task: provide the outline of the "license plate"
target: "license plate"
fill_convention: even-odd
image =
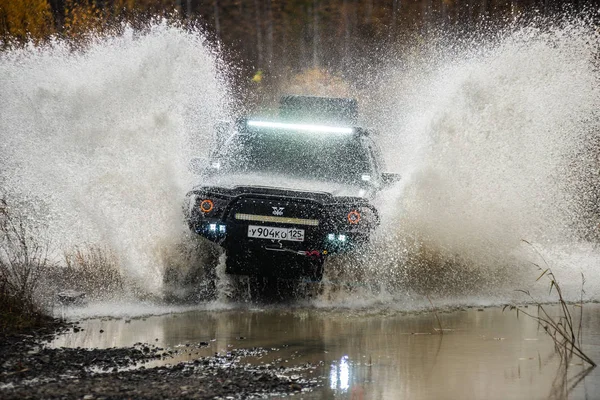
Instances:
[[[300,242],[304,241],[304,229],[292,228],[284,228],[264,226],[248,225],[248,237],[255,238],[276,240],[280,240],[295,241]]]

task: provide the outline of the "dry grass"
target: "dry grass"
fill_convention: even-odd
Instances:
[[[51,283],[57,291],[66,290],[72,290],[85,293],[86,299],[91,300],[106,300],[124,292],[125,282],[121,273],[117,257],[108,249],[92,245],[84,245],[69,251],[64,252],[64,265],[54,268],[50,275]]]
[[[106,300],[123,293],[126,286],[130,292],[139,292],[139,288],[132,284],[126,285],[120,270],[117,258],[110,250],[101,247],[90,245],[81,246],[64,253],[63,262],[50,261],[50,253],[55,254],[50,241],[45,234],[44,224],[38,219],[31,217],[36,214],[24,203],[13,204],[5,199],[0,197],[0,331],[13,331],[41,324],[46,320],[57,299],[57,294],[65,290],[84,292],[87,300]]]
[[[544,267],[534,263],[533,264],[541,273],[537,281],[545,277],[550,281],[550,294],[553,290],[557,295],[560,312],[558,316],[551,316],[540,302],[536,301],[527,290],[518,290],[527,295],[537,306],[537,316],[531,313],[518,306],[512,305],[508,305],[503,308],[516,311],[517,315],[523,314],[537,321],[544,330],[552,339],[555,345],[555,349],[567,366],[569,360],[574,356],[593,367],[597,364],[583,351],[581,326],[583,307],[583,299],[585,279],[582,273],[581,299],[579,303],[572,305],[573,308],[578,308],[579,314],[579,324],[575,325],[573,314],[564,298],[562,290],[554,274],[544,258],[535,248],[532,244],[524,240],[524,241],[535,250],[544,263]]]

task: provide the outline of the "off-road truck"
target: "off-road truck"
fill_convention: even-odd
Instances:
[[[190,165],[200,174],[201,183],[187,194],[186,218],[191,231],[223,247],[226,253],[226,274],[287,278],[305,277],[318,282],[322,279],[326,259],[339,253],[351,251],[367,241],[379,224],[379,213],[373,202],[378,193],[397,178],[396,174],[384,173],[382,159],[369,130],[356,125],[357,108],[354,100],[348,99],[296,96],[282,97],[279,118],[241,118],[233,122],[219,124],[216,146],[208,159],[194,159]]]

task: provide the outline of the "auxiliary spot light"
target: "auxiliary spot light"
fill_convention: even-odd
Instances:
[[[360,213],[356,210],[353,210],[349,212],[347,216],[347,219],[349,223],[354,225],[358,224],[361,218],[361,217]]]
[[[200,205],[200,210],[205,213],[207,213],[213,210],[214,206],[214,203],[211,201],[213,200],[206,199],[202,201]]]

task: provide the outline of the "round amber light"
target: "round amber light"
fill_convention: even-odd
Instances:
[[[351,224],[358,224],[361,218],[361,216],[359,212],[355,210],[349,212],[347,216],[348,222]]]
[[[207,213],[213,210],[214,206],[213,202],[211,201],[212,200],[206,199],[202,201],[200,205],[200,208],[202,212]]]

